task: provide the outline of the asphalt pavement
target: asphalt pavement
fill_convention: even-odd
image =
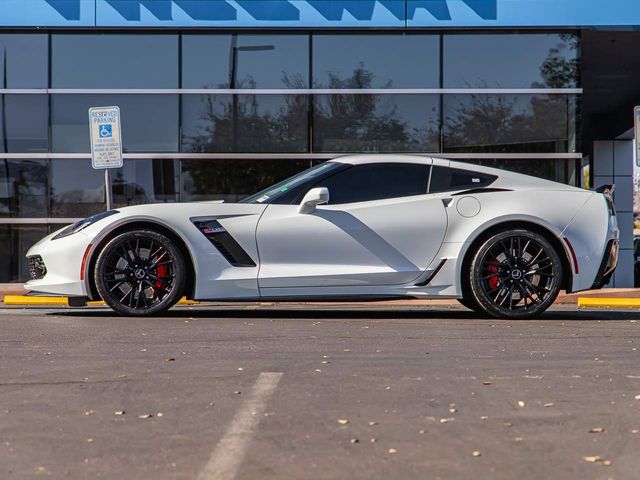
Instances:
[[[0,478],[224,479],[638,479],[640,468],[640,310],[581,310],[569,305],[556,306],[539,320],[510,321],[481,318],[460,306],[378,307],[369,303],[347,309],[335,306],[221,305],[178,307],[162,318],[116,318],[104,309],[0,308]]]

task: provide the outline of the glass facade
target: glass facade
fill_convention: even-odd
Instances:
[[[0,250],[7,261],[0,262],[0,282],[25,280],[24,252],[38,238],[68,219],[84,217],[104,210],[103,172],[91,169],[89,155],[88,107],[118,105],[122,113],[123,141],[126,158],[124,168],[111,172],[115,206],[154,202],[172,202],[220,199],[233,202],[333,156],[348,153],[428,153],[518,171],[573,184],[579,167],[580,37],[577,33],[486,32],[367,32],[222,33],[218,32],[134,32],[0,33]],[[106,68],[92,68],[97,50]]]

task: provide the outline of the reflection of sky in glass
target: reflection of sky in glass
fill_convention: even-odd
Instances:
[[[178,88],[178,35],[133,35],[117,34],[95,35],[60,34],[52,36],[52,88]]]
[[[563,44],[566,48],[560,50],[560,56],[570,60],[577,56],[577,52],[569,48],[559,34],[501,34],[461,35],[452,34],[444,36],[444,88],[531,88],[539,84],[545,86],[540,69],[551,49]]]
[[[52,95],[52,151],[63,153],[79,152],[90,153],[90,140],[88,117],[88,109],[93,106],[116,105],[120,107],[121,113],[123,148],[125,152],[176,152],[178,148],[178,95]]]
[[[236,88],[286,88],[290,86],[296,88],[308,88],[308,72],[309,68],[308,49],[308,35],[237,35],[237,59]],[[183,88],[228,88],[230,80],[230,68],[232,60],[232,35],[184,35],[183,40]],[[291,80],[300,79],[300,84],[288,85],[282,81],[285,74]]]
[[[330,74],[335,74],[342,80],[350,79],[362,63],[367,71],[373,74],[372,83],[366,88],[439,88],[439,36],[435,35],[319,35],[313,37],[313,57],[314,87],[329,88]]]
[[[0,95],[0,107],[4,115],[0,115],[0,152],[6,151],[10,153],[43,152],[48,152],[48,97],[44,95]]]
[[[48,60],[47,35],[38,35],[2,34],[0,38],[0,88],[48,88]],[[6,63],[6,85],[4,84],[5,76],[4,67]]]

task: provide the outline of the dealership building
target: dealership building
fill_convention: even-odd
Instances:
[[[633,238],[634,106],[640,103],[640,3],[636,0],[276,0],[0,0],[0,283],[24,281],[28,276],[24,256],[29,246],[52,230],[105,209],[104,174],[91,167],[88,109],[95,106],[120,106],[125,166],[111,173],[115,207],[139,203],[214,200],[235,201],[319,162],[345,154],[386,152],[424,154],[508,169],[587,188],[613,183],[621,235],[620,263],[613,284],[618,287],[633,286]]]

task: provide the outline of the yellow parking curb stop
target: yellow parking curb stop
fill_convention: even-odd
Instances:
[[[578,306],[581,307],[632,307],[640,308],[640,298],[606,298],[584,297],[578,297]]]
[[[68,297],[64,296],[40,296],[18,295],[8,295],[4,297],[4,304],[7,305],[17,306],[24,305],[61,305],[68,306]],[[178,305],[195,305],[200,303],[197,301],[189,300],[184,297],[178,302]],[[87,306],[95,307],[107,305],[102,301],[88,301]]]

